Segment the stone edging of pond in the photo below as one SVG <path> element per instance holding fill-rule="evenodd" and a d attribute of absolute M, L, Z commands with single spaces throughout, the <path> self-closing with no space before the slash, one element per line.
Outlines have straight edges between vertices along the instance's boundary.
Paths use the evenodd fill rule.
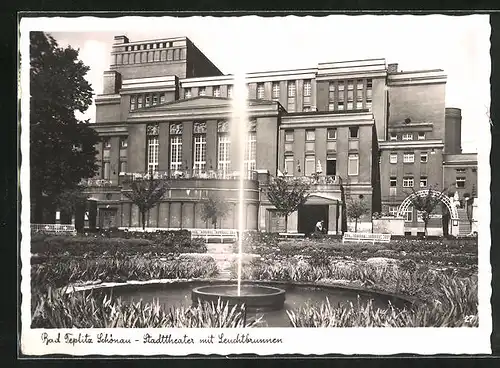
<path fill-rule="evenodd" d="M 381 290 L 371 289 L 353 285 L 349 285 L 344 282 L 349 280 L 338 280 L 311 282 L 277 281 L 271 280 L 242 280 L 242 284 L 268 284 L 288 286 L 311 287 L 316 287 L 336 290 L 356 291 L 368 295 L 380 295 L 395 300 L 399 300 L 416 306 L 426 303 L 417 298 L 401 294 L 392 293 Z M 118 287 L 119 288 L 130 286 L 162 285 L 175 284 L 187 284 L 199 282 L 210 284 L 231 284 L 236 282 L 236 279 L 216 279 L 193 278 L 189 279 L 171 279 L 135 280 L 131 280 L 124 282 L 108 282 L 104 283 L 97 281 L 91 284 L 83 285 L 69 285 L 63 288 L 67 294 L 74 292 L 94 290 L 99 290 Z"/>

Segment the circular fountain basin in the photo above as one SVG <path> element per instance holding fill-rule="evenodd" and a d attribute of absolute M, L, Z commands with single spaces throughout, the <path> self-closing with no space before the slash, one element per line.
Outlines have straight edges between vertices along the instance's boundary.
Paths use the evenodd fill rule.
<path fill-rule="evenodd" d="M 283 309 L 286 297 L 286 293 L 284 289 L 270 286 L 250 284 L 245 285 L 241 285 L 239 296 L 237 284 L 231 284 L 229 285 L 209 285 L 194 288 L 191 293 L 191 299 L 194 306 L 198 305 L 199 302 L 213 302 L 215 305 L 219 300 L 224 304 L 231 306 L 240 305 L 244 304 L 249 311 L 274 311 Z"/>
<path fill-rule="evenodd" d="M 388 308 L 388 301 L 396 308 L 409 307 L 418 301 L 398 295 L 388 294 L 343 286 L 318 283 L 310 283 L 267 281 L 242 281 L 242 290 L 249 290 L 246 286 L 256 286 L 265 287 L 265 289 L 259 288 L 259 294 L 265 294 L 265 290 L 272 294 L 272 290 L 284 290 L 287 294 L 282 294 L 283 300 L 282 308 L 267 311 L 257 310 L 248 313 L 247 318 L 264 317 L 262 327 L 291 327 L 287 313 L 307 305 L 319 306 L 327 301 L 334 306 L 351 302 L 355 305 L 359 302 L 363 305 L 371 300 L 375 308 Z M 220 294 L 223 286 L 231 287 L 227 293 L 235 294 L 235 281 L 221 280 L 195 280 L 173 281 L 168 282 L 144 282 L 126 283 L 112 286 L 98 285 L 88 288 L 96 292 L 103 293 L 113 299 L 120 298 L 126 303 L 135 303 L 141 300 L 146 303 L 157 302 L 167 310 L 171 308 L 187 308 L 192 306 L 192 293 L 194 289 L 208 290 L 204 287 L 217 286 L 220 293 L 215 293 L 213 289 L 209 289 L 210 294 Z"/>

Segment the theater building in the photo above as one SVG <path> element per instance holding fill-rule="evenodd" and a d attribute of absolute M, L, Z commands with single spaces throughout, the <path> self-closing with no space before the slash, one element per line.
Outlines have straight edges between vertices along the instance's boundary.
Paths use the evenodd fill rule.
<path fill-rule="evenodd" d="M 316 221 L 323 219 L 330 234 L 340 233 L 345 201 L 350 198 L 363 199 L 374 212 L 392 212 L 404 198 L 404 190 L 462 183 L 457 170 L 467 169 L 464 188 L 475 185 L 473 173 L 478 164 L 475 155 L 460 153 L 460 109 L 446 109 L 444 103 L 446 78 L 442 70 L 400 72 L 395 64 L 387 65 L 384 59 L 323 63 L 308 69 L 247 73 L 249 123 L 243 168 L 236 168 L 237 144 L 232 144 L 231 125 L 233 76 L 224 74 L 186 37 L 133 42 L 124 36 L 117 36 L 111 51 L 111 65 L 104 75 L 104 92 L 96 97 L 96 121 L 94 127 L 104 140 L 97 147 L 100 170 L 96 177 L 86 181 L 86 190 L 97 211 L 96 227 L 139 227 L 139 211 L 122 193 L 128 189 L 126 179 L 149 172 L 168 180 L 169 188 L 161 203 L 149 212 L 148 226 L 158 228 L 201 228 L 210 227 L 201 218 L 201 200 L 212 194 L 223 196 L 231 208 L 227 216 L 219 221 L 219 228 L 238 228 L 238 175 L 245 175 L 244 225 L 247 229 L 267 231 L 311 232 Z M 311 183 L 311 194 L 306 204 L 289 218 L 287 230 L 264 193 L 270 178 L 278 175 L 299 177 Z M 370 227 L 371 213 L 360 220 Z M 413 215 L 407 226 L 413 229 Z"/>

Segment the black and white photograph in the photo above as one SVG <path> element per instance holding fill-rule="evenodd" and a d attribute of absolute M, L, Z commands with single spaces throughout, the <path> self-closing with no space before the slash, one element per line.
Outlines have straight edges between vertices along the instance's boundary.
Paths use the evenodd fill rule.
<path fill-rule="evenodd" d="M 490 219 L 490 28 L 488 15 L 341 15 L 305 16 L 90 17 L 24 17 L 20 22 L 21 180 L 22 201 L 21 228 L 22 353 L 28 355 L 64 354 L 78 356 L 93 354 L 113 355 L 262 354 L 467 354 L 490 353 L 491 316 Z"/>

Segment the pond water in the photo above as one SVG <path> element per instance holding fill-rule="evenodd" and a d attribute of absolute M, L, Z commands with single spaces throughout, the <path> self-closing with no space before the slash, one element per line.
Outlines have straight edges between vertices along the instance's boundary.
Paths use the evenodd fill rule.
<path fill-rule="evenodd" d="M 337 289 L 322 287 L 261 283 L 264 285 L 278 287 L 286 290 L 286 298 L 283 310 L 257 313 L 248 313 L 247 318 L 259 316 L 263 316 L 263 322 L 262 327 L 291 327 L 286 310 L 295 310 L 306 305 L 320 305 L 328 300 L 332 306 L 352 302 L 355 306 L 358 300 L 364 305 L 371 299 L 375 308 L 387 308 L 389 301 L 396 306 L 401 307 L 406 303 L 401 300 L 391 298 L 391 297 L 379 294 L 362 292 L 348 289 Z M 161 305 L 165 308 L 177 307 L 182 306 L 187 307 L 191 306 L 191 293 L 193 288 L 210 284 L 201 282 L 199 283 L 159 284 L 153 284 L 137 286 L 133 285 L 115 288 L 105 291 L 115 298 L 119 297 L 125 302 L 137 302 L 141 300 L 148 303 L 158 300 Z"/>

